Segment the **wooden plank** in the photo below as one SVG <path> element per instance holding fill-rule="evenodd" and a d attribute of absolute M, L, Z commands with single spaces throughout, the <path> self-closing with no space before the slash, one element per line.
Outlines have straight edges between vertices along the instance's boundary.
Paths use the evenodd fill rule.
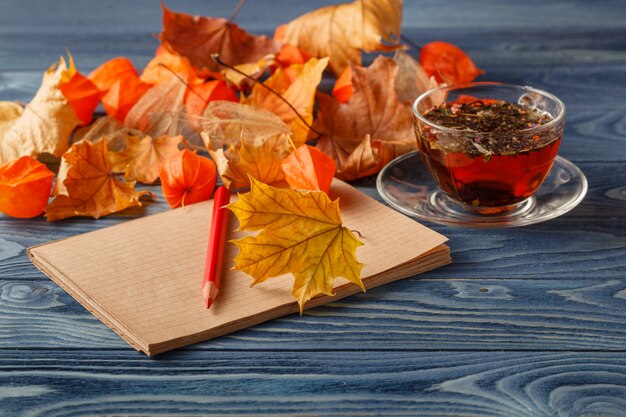
<path fill-rule="evenodd" d="M 235 360 L 232 352 L 177 352 L 152 360 L 128 352 L 65 352 L 32 350 L 28 351 L 0 351 L 0 413 L 12 416 L 46 416 L 141 415 L 336 416 L 490 416 L 543 417 L 564 416 L 621 416 L 626 406 L 626 354 L 594 352 L 491 352 L 471 353 L 451 351 L 425 352 L 237 352 Z"/>
<path fill-rule="evenodd" d="M 490 0 L 477 0 L 461 3 L 451 0 L 429 0 L 417 3 L 405 2 L 403 24 L 407 27 L 422 28 L 426 30 L 445 30 L 449 32 L 466 28 L 498 29 L 517 28 L 535 32 L 547 32 L 572 29 L 624 28 L 626 24 L 619 11 L 624 5 L 614 0 L 599 0 L 592 3 L 579 1 L 547 2 L 540 0 L 528 0 L 522 3 L 503 3 Z M 122 5 L 117 0 L 101 0 L 92 4 L 77 0 L 66 0 L 54 8 L 44 9 L 42 0 L 4 0 L 2 14 L 0 18 L 0 33 L 27 33 L 44 34 L 52 32 L 89 34 L 98 33 L 151 33 L 159 30 L 161 14 L 159 4 L 151 0 L 136 0 L 131 3 Z M 251 30 L 269 30 L 315 8 L 342 2 L 338 0 L 316 0 L 314 4 L 293 0 L 266 0 L 262 2 L 248 2 L 237 16 L 235 22 Z M 166 4 L 171 9 L 186 13 L 229 17 L 238 2 L 230 0 L 221 0 L 208 3 L 204 0 L 171 0 Z"/>
<path fill-rule="evenodd" d="M 481 350 L 626 350 L 626 279 L 597 280 L 591 279 L 520 280 L 514 279 L 428 279 L 412 278 L 383 286 L 306 312 L 304 316 L 292 315 L 190 347 L 191 350 L 349 350 L 421 350 L 442 349 L 472 351 Z M 27 346 L 31 349 L 59 348 L 132 350 L 129 346 L 85 310 L 65 292 L 50 281 L 9 280 L 0 282 L 0 349 L 17 349 Z"/>
<path fill-rule="evenodd" d="M 457 228 L 431 224 L 429 226 L 449 237 L 454 264 L 428 273 L 428 277 L 483 278 L 498 278 L 504 276 L 515 278 L 543 279 L 566 276 L 580 278 L 594 277 L 599 280 L 614 278 L 623 278 L 626 265 L 626 204 L 626 174 L 621 163 L 591 164 L 579 163 L 590 180 L 590 189 L 587 197 L 578 208 L 559 218 L 543 223 L 522 228 L 487 230 Z M 158 201 L 143 208 L 136 208 L 97 220 L 82 218 L 71 219 L 49 224 L 42 217 L 30 220 L 12 219 L 0 213 L 0 279 L 45 279 L 27 259 L 25 252 L 26 247 L 94 230 L 144 215 L 152 214 L 168 209 L 158 186 L 148 187 L 158 195 Z M 375 185 L 375 176 L 354 183 L 363 191 L 380 201 Z"/>

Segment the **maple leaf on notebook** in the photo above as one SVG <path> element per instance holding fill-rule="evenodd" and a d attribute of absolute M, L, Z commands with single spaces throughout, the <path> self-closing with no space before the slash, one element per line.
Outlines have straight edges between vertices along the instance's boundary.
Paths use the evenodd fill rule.
<path fill-rule="evenodd" d="M 292 293 L 298 302 L 301 314 L 307 301 L 319 294 L 333 295 L 333 284 L 336 278 L 342 277 L 366 290 L 361 280 L 362 263 L 356 259 L 356 248 L 362 244 L 352 231 L 343 225 L 339 209 L 339 199 L 331 201 L 325 192 L 317 191 L 302 191 L 274 188 L 251 178 L 251 192 L 239 195 L 239 200 L 227 207 L 238 217 L 241 230 L 261 230 L 256 236 L 248 236 L 234 241 L 240 251 L 235 260 L 235 268 L 253 276 L 253 286 L 270 278 L 290 273 L 294 276 Z"/>

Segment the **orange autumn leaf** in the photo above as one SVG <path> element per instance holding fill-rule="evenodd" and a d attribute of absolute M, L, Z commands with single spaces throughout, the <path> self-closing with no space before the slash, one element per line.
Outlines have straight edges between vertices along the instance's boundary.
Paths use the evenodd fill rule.
<path fill-rule="evenodd" d="M 108 92 L 117 81 L 126 77 L 138 77 L 137 72 L 132 62 L 128 58 L 122 57 L 117 57 L 103 63 L 89 74 L 88 77 L 96 86 L 101 92 Z"/>
<path fill-rule="evenodd" d="M 75 127 L 81 122 L 67 99 L 61 91 L 60 86 L 63 82 L 69 80 L 74 74 L 67 65 L 66 61 L 62 58 L 44 73 L 41 85 L 35 96 L 27 106 L 23 108 L 15 103 L 0 102 L 0 164 L 16 159 L 22 156 L 27 155 L 35 157 L 42 153 L 49 153 L 59 157 L 68 149 L 70 136 Z"/>
<path fill-rule="evenodd" d="M 97 218 L 135 206 L 141 206 L 139 199 L 143 196 L 149 196 L 154 199 L 154 195 L 148 191 L 136 191 L 134 182 L 122 182 L 115 177 L 111 168 L 111 162 L 108 156 L 106 139 L 95 143 L 84 141 L 73 144 L 69 151 L 62 156 L 68 166 L 65 178 L 59 177 L 56 181 L 62 181 L 65 187 L 64 194 L 58 194 L 45 209 L 47 220 L 52 221 L 77 216 L 87 216 Z"/>
<path fill-rule="evenodd" d="M 294 45 L 288 44 L 283 44 L 275 59 L 278 64 L 283 67 L 287 67 L 291 65 L 298 64 L 303 64 L 309 60 L 313 56 L 310 53 Z"/>
<path fill-rule="evenodd" d="M 119 151 L 109 153 L 113 172 L 125 172 L 125 179 L 134 180 L 146 184 L 152 184 L 159 176 L 159 168 L 164 161 L 179 153 L 179 145 L 184 142 L 183 136 L 163 136 L 155 138 L 148 136 L 142 137 L 127 135 L 125 139 L 125 148 Z"/>
<path fill-rule="evenodd" d="M 117 120 L 123 123 L 128 113 L 141 98 L 151 87 L 149 84 L 141 82 L 137 75 L 129 75 L 115 81 L 111 87 L 102 98 L 102 103 L 108 115 Z"/>
<path fill-rule="evenodd" d="M 95 144 L 87 141 L 83 141 L 72 145 L 71 149 L 62 157 L 69 166 L 64 178 L 60 177 L 65 187 L 64 194 L 58 194 L 55 198 L 45 209 L 45 214 L 48 222 L 75 216 L 87 216 L 97 218 L 123 210 L 129 207 L 142 205 L 139 199 L 143 196 L 155 197 L 148 191 L 136 191 L 132 182 L 122 182 L 115 177 L 111 168 L 111 163 L 108 156 L 106 140 L 101 140 Z"/>
<path fill-rule="evenodd" d="M 146 66 L 140 77 L 141 81 L 148 84 L 156 84 L 166 82 L 173 78 L 177 74 L 182 74 L 189 84 L 194 85 L 202 82 L 202 79 L 198 78 L 191 64 L 188 59 L 182 56 L 165 51 L 156 55 Z"/>
<path fill-rule="evenodd" d="M 0 165 L 0 212 L 4 213 L 10 216 L 20 218 L 29 218 L 37 216 L 42 213 L 48 201 L 54 177 L 54 173 L 49 170 L 46 166 L 29 156 L 24 156 L 14 160 Z"/>
<path fill-rule="evenodd" d="M 434 76 L 438 82 L 444 82 L 448 84 L 454 84 L 471 82 L 479 75 L 485 72 L 478 69 L 466 53 L 456 46 L 446 42 L 436 41 L 427 44 L 423 46 L 420 52 L 420 63 L 424 69 L 430 76 Z"/>
<path fill-rule="evenodd" d="M 233 241 L 240 251 L 235 258 L 234 269 L 240 270 L 250 275 L 253 279 L 252 286 L 270 279 L 290 273 L 295 277 L 292 292 L 299 305 L 301 314 L 306 302 L 320 294 L 334 295 L 333 287 L 336 278 L 342 277 L 366 290 L 360 278 L 363 265 L 356 259 L 356 249 L 363 244 L 352 231 L 342 223 L 339 207 L 339 199 L 331 201 L 326 193 L 318 191 L 301 191 L 290 189 L 278 189 L 252 179 L 250 192 L 239 194 L 238 201 L 227 206 L 238 218 L 241 230 L 259 231 L 258 235 L 249 235 Z"/>
<path fill-rule="evenodd" d="M 165 161 L 160 168 L 160 175 L 163 195 L 173 209 L 174 208 L 210 199 L 216 184 L 216 165 L 208 158 L 200 156 L 191 151 L 185 149 Z"/>
<path fill-rule="evenodd" d="M 318 59 L 312 58 L 304 64 L 296 64 L 286 68 L 278 68 L 274 74 L 263 83 L 275 91 L 295 109 L 297 113 L 284 101 L 274 93 L 270 91 L 262 85 L 255 85 L 250 95 L 245 99 L 244 103 L 271 111 L 282 119 L 292 130 L 292 139 L 297 147 L 306 141 L 310 128 L 298 117 L 298 113 L 310 126 L 313 119 L 313 108 L 317 86 L 321 80 L 323 72 L 328 63 L 328 58 Z"/>
<path fill-rule="evenodd" d="M 319 112 L 314 127 L 325 134 L 316 145 L 323 151 L 334 158 L 337 165 L 337 177 L 350 180 L 376 173 L 391 159 L 416 147 L 412 124 L 410 103 L 399 101 L 395 86 L 399 66 L 390 58 L 379 56 L 368 68 L 354 66 L 352 80 L 354 92 L 348 103 L 341 103 L 327 95 L 319 94 Z"/>
<path fill-rule="evenodd" d="M 254 62 L 236 65 L 231 68 L 223 68 L 220 76 L 234 86 L 241 90 L 248 90 L 255 84 L 254 80 L 257 80 L 266 73 L 268 68 L 273 68 L 277 65 L 274 55 L 270 54 L 265 56 L 258 61 Z"/>
<path fill-rule="evenodd" d="M 332 90 L 332 94 L 335 99 L 341 103 L 345 103 L 349 101 L 353 94 L 352 73 L 352 66 L 347 66 L 336 81 L 334 86 Z"/>
<path fill-rule="evenodd" d="M 303 15 L 285 25 L 278 28 L 274 39 L 297 46 L 309 52 L 315 57 L 330 57 L 329 68 L 338 76 L 350 63 L 361 64 L 361 52 L 388 51 L 396 49 L 400 46 L 395 44 L 399 36 L 402 17 L 402 0 L 358 0 L 353 2 L 324 7 Z M 394 44 L 382 44 L 381 39 Z"/>
<path fill-rule="evenodd" d="M 407 103 L 411 105 L 419 96 L 427 91 L 448 85 L 446 84 L 437 82 L 435 76 L 429 76 L 417 61 L 403 51 L 396 51 L 392 59 L 398 66 L 398 71 L 395 83 L 395 89 L 399 100 Z M 445 93 L 442 92 L 438 93 L 433 93 L 428 100 L 430 106 L 435 106 L 441 104 L 445 99 Z"/>
<path fill-rule="evenodd" d="M 83 125 L 89 124 L 93 119 L 93 114 L 100 101 L 102 94 L 94 83 L 77 71 L 76 70 L 67 82 L 62 82 L 59 86 L 60 90 L 66 98 Z"/>
<path fill-rule="evenodd" d="M 218 53 L 223 60 L 231 65 L 243 64 L 258 61 L 266 55 L 274 53 L 279 49 L 273 40 L 265 36 L 253 36 L 233 23 L 223 18 L 193 16 L 181 13 L 174 13 L 163 5 L 163 31 L 160 36 L 162 43 L 169 51 L 174 52 L 189 59 L 192 65 L 197 68 L 217 72 L 222 69 L 211 59 L 211 54 Z"/>
<path fill-rule="evenodd" d="M 329 156 L 325 154 L 317 148 L 307 145 L 301 145 L 282 161 L 281 166 L 285 174 L 285 178 L 290 188 L 304 190 L 319 190 L 328 193 L 336 170 L 336 165 L 333 159 Z"/>
<path fill-rule="evenodd" d="M 215 101 L 210 103 L 205 110 L 202 125 L 203 130 L 201 135 L 208 150 L 216 164 L 224 185 L 230 190 L 250 187 L 250 176 L 269 184 L 284 185 L 284 175 L 280 163 L 290 152 L 292 148 L 289 138 L 289 128 L 274 114 L 266 110 L 241 104 L 224 101 Z"/>
<path fill-rule="evenodd" d="M 238 98 L 234 91 L 222 80 L 213 80 L 193 87 L 193 91 L 189 91 L 185 100 L 185 104 L 187 113 L 192 121 L 194 117 L 202 116 L 204 110 L 209 102 L 219 100 L 238 102 Z"/>

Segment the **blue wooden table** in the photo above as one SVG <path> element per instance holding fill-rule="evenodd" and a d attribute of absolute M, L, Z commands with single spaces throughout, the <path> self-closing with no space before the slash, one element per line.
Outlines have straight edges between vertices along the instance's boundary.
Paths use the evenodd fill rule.
<path fill-rule="evenodd" d="M 54 224 L 39 218 L 23 222 L 0 215 L 0 416 L 288 415 L 293 416 L 363 415 L 426 416 L 626 416 L 626 4 L 620 0 L 550 2 L 545 0 L 501 1 L 410 0 L 405 3 L 404 34 L 420 44 L 439 39 L 459 44 L 487 74 L 483 79 L 530 85 L 553 92 L 568 105 L 568 121 L 560 154 L 580 166 L 591 183 L 587 197 L 577 209 L 555 220 L 519 229 L 475 230 L 430 225 L 449 237 L 454 264 L 432 272 L 381 287 L 307 312 L 303 317 L 294 315 L 150 359 L 136 352 L 30 264 L 24 249 L 29 246 L 88 231 L 168 209 L 156 186 L 159 203 L 97 220 L 79 219 Z M 0 99 L 29 101 L 39 84 L 42 72 L 69 47 L 83 73 L 118 55 L 128 56 L 141 68 L 154 52 L 160 27 L 160 9 L 158 0 L 124 2 L 113 0 L 86 1 L 2 0 L 0 4 Z M 321 3 L 290 0 L 250 1 L 236 20 L 252 32 L 265 32 Z M 236 1 L 167 1 L 174 10 L 199 14 L 229 16 Z M 356 182 L 357 187 L 376 197 L 373 177 Z"/>

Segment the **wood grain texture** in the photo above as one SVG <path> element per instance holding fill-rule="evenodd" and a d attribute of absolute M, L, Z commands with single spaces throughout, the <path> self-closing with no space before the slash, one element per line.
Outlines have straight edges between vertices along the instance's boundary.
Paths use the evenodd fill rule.
<path fill-rule="evenodd" d="M 498 278 L 502 277 L 538 279 L 569 277 L 604 280 L 614 278 L 624 278 L 626 263 L 626 175 L 623 163 L 579 163 L 581 168 L 589 178 L 590 188 L 586 199 L 573 211 L 552 221 L 515 229 L 478 230 L 451 227 L 432 224 L 427 225 L 449 237 L 453 259 L 453 264 L 428 273 L 426 277 L 485 278 Z M 78 218 L 51 223 L 47 222 L 41 217 L 29 220 L 17 220 L 0 214 L 0 276 L 3 279 L 47 279 L 30 263 L 24 250 L 30 246 L 91 231 L 144 215 L 154 214 L 170 208 L 162 197 L 159 186 L 143 187 L 157 194 L 157 202 L 99 219 Z M 371 177 L 354 183 L 359 189 L 382 202 L 375 188 L 375 178 Z M 605 213 L 600 219 L 597 213 Z"/>
<path fill-rule="evenodd" d="M 626 355 L 622 353 L 568 352 L 548 353 L 526 352 L 505 352 L 471 353 L 451 351 L 429 352 L 287 352 L 277 355 L 272 352 L 237 352 L 237 359 L 229 352 L 178 351 L 153 361 L 128 352 L 63 352 L 34 350 L 27 359 L 17 352 L 0 351 L 0 384 L 10 383 L 10 389 L 5 391 L 2 406 L 14 416 L 45 417 L 106 415 L 111 416 L 147 415 L 330 416 L 433 416 L 488 417 L 621 416 L 626 403 Z"/>
<path fill-rule="evenodd" d="M 309 350 L 415 350 L 448 349 L 473 351 L 480 350 L 626 350 L 626 280 L 617 279 L 602 281 L 581 279 L 528 281 L 509 279 L 429 279 L 411 278 L 368 291 L 306 312 L 303 316 L 293 315 L 210 341 L 191 346 L 190 350 L 274 350 L 278 351 Z M 52 282 L 12 280 L 0 282 L 0 349 L 36 348 L 129 349 L 125 343 Z"/>

